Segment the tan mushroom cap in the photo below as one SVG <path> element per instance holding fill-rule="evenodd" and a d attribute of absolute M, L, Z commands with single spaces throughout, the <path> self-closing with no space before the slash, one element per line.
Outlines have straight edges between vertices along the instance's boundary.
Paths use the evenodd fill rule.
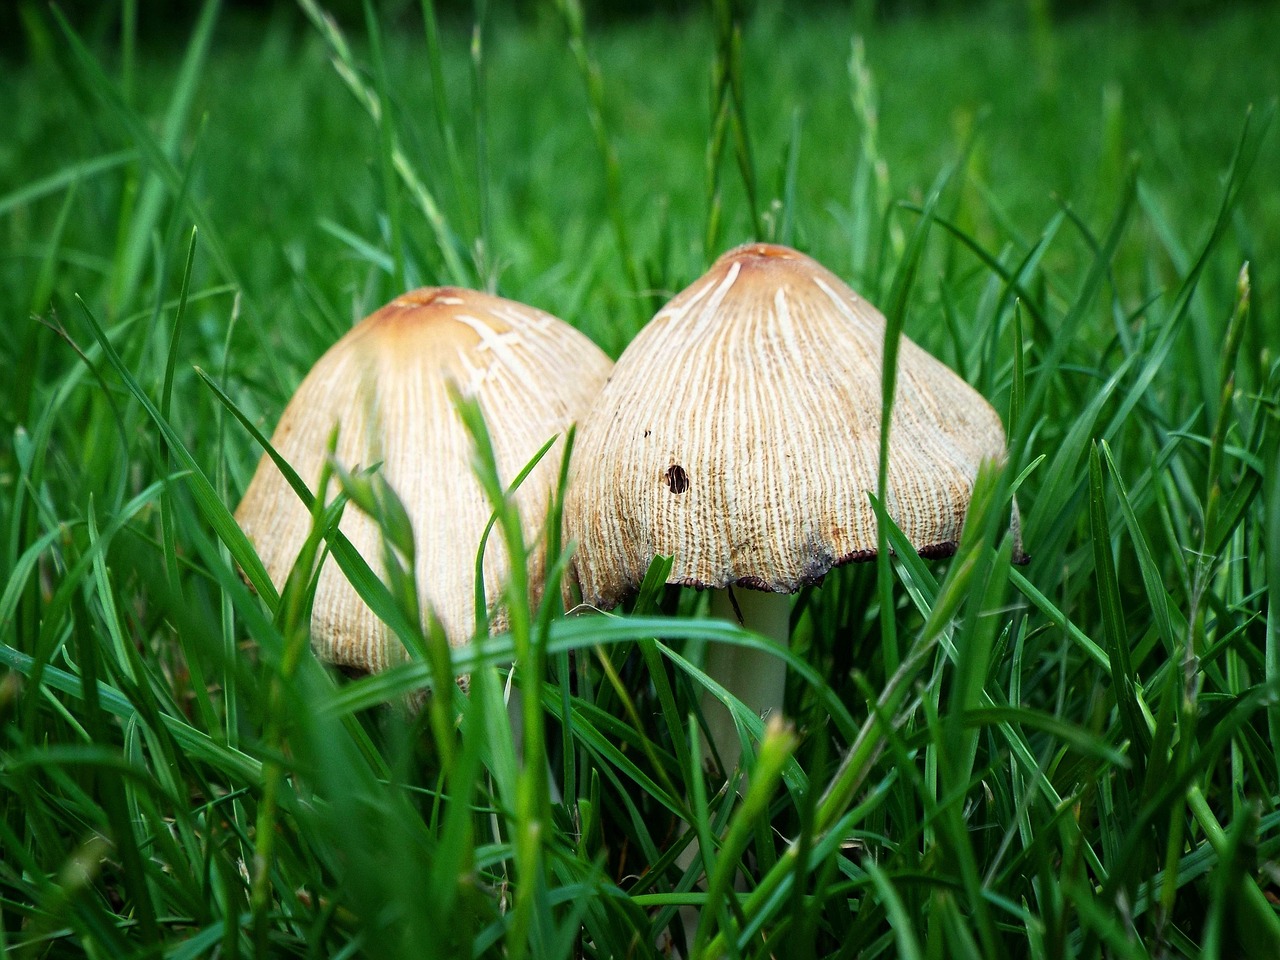
<path fill-rule="evenodd" d="M 704 276 L 672 299 L 628 346 L 578 432 L 565 517 L 567 535 L 579 541 L 574 568 L 586 602 L 609 608 L 636 590 L 655 554 L 674 556 L 669 582 L 700 587 L 742 586 L 787 594 L 819 580 L 834 566 L 875 556 L 878 526 L 867 493 L 877 490 L 884 317 L 829 270 L 799 252 L 777 245 L 749 244 L 724 253 Z M 980 462 L 1006 458 L 1006 441 L 1000 419 L 988 402 L 954 372 L 904 337 L 900 345 L 896 397 L 891 417 L 887 510 L 923 556 L 954 553 Z"/>
<path fill-rule="evenodd" d="M 501 479 L 509 484 L 548 439 L 567 430 L 597 394 L 612 364 L 587 337 L 552 315 L 513 301 L 469 290 L 445 287 L 417 289 L 396 299 L 355 326 L 317 361 L 286 407 L 271 442 L 314 492 L 333 425 L 340 426 L 335 459 L 351 471 L 382 462 L 382 473 L 404 503 L 414 529 L 421 605 L 436 612 L 452 645 L 467 642 L 475 629 L 473 590 L 476 551 L 492 510 L 472 470 L 472 443 L 450 400 L 449 383 L 477 399 L 490 431 Z M 313 649 L 326 661 L 375 672 L 403 658 L 403 646 L 363 602 L 330 557 L 320 572 L 311 622 Z M 281 587 L 308 533 L 311 517 L 269 457 L 263 456 L 235 516 L 255 545 L 274 584 Z M 535 549 L 529 580 L 540 583 L 543 563 L 541 530 L 559 470 L 561 439 L 524 481 L 516 495 L 527 542 Z M 353 507 L 345 509 L 340 528 L 375 571 L 381 573 L 381 533 L 374 522 Z M 487 545 L 484 572 L 490 598 L 495 597 L 510 568 L 501 537 L 495 534 Z"/>

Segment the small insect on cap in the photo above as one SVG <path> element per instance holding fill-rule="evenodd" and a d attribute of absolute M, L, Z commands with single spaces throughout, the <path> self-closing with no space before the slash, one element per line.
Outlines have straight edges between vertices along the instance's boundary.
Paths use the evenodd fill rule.
<path fill-rule="evenodd" d="M 787 594 L 819 580 L 834 566 L 875 556 L 877 524 L 867 494 L 877 489 L 881 408 L 881 374 L 885 319 L 875 308 L 815 260 L 787 247 L 753 242 L 722 255 L 705 275 L 672 299 L 627 347 L 579 430 L 566 509 L 566 532 L 580 542 L 574 568 L 586 602 L 610 608 L 637 588 L 655 554 L 674 556 L 669 582 L 702 587 L 741 586 Z M 1007 446 L 999 417 L 985 399 L 946 366 L 903 337 L 891 425 L 887 509 L 923 556 L 954 553 L 979 465 L 985 459 L 1004 460 Z"/>
<path fill-rule="evenodd" d="M 550 314 L 516 302 L 463 288 L 421 288 L 399 297 L 355 326 L 320 358 L 289 401 L 271 443 L 314 491 L 333 427 L 339 426 L 336 461 L 352 472 L 381 464 L 381 472 L 403 503 L 413 526 L 420 605 L 434 611 L 454 646 L 467 642 L 474 631 L 474 557 L 492 510 L 472 470 L 472 440 L 453 407 L 448 385 L 476 399 L 487 422 L 502 482 L 510 483 L 544 444 L 581 416 L 607 376 L 612 363 L 587 337 Z M 320 659 L 372 672 L 403 658 L 403 646 L 363 602 L 330 557 L 320 572 L 311 621 L 313 646 Z M 276 585 L 281 587 L 310 529 L 310 515 L 270 458 L 264 455 L 236 513 Z M 515 494 L 527 542 L 533 550 L 529 582 L 540 584 L 544 559 L 541 529 L 557 478 L 562 440 L 556 443 Z M 375 571 L 381 572 L 381 531 L 368 517 L 348 505 L 340 529 Z M 489 598 L 496 597 L 510 566 L 501 538 L 494 536 L 486 547 L 484 573 Z"/>

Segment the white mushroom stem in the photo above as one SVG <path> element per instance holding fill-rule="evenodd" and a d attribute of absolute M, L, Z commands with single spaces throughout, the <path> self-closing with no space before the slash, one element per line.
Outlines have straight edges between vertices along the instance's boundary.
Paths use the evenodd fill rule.
<path fill-rule="evenodd" d="M 736 645 L 710 643 L 707 647 L 703 666 L 706 673 L 740 699 L 756 715 L 781 714 L 784 703 L 786 668 L 785 661 L 770 652 Z M 711 616 L 738 624 L 740 612 L 742 626 L 785 647 L 789 644 L 790 600 L 788 595 L 748 589 L 717 589 L 712 592 L 710 610 Z M 704 690 L 699 702 L 710 734 L 710 740 L 723 765 L 725 776 L 730 776 L 742 757 L 740 740 L 731 714 L 717 698 Z"/>
<path fill-rule="evenodd" d="M 781 714 L 784 705 L 786 662 L 770 652 L 736 645 L 709 643 L 703 661 L 703 670 L 758 715 Z M 784 594 L 746 589 L 714 589 L 711 594 L 710 613 L 712 617 L 738 623 L 786 648 L 790 643 L 790 597 Z M 704 761 L 711 764 L 711 745 L 723 764 L 725 777 L 730 776 L 741 760 L 741 743 L 732 717 L 721 701 L 704 689 L 700 697 L 700 706 L 709 732 L 710 746 L 704 738 L 702 745 Z M 688 945 L 693 943 L 701 917 L 701 910 L 683 906 L 679 912 Z M 699 844 L 695 839 L 678 856 L 677 865 L 687 871 L 699 853 Z M 745 782 L 739 782 L 739 794 L 745 794 Z M 735 887 L 741 880 L 740 873 L 735 879 Z"/>

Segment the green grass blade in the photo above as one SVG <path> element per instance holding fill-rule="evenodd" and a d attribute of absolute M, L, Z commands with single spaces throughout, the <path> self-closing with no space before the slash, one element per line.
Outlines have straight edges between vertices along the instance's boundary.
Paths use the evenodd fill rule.
<path fill-rule="evenodd" d="M 216 491 L 177 433 L 152 402 L 136 379 L 124 364 L 104 331 L 86 305 L 81 302 L 82 315 L 107 360 L 165 439 L 172 453 L 188 474 L 188 481 L 198 505 L 222 542 L 228 546 L 238 566 L 243 570 L 257 592 L 273 606 L 278 595 L 265 570 L 245 535 L 218 496 Z"/>
<path fill-rule="evenodd" d="M 1138 687 L 1129 652 L 1129 640 L 1122 611 L 1110 536 L 1110 526 L 1103 483 L 1102 464 L 1099 448 L 1096 444 L 1091 450 L 1089 466 L 1090 486 L 1090 525 L 1103 628 L 1117 705 L 1136 756 L 1139 773 L 1144 772 L 1151 743 L 1150 732 L 1143 720 L 1135 694 Z"/>
<path fill-rule="evenodd" d="M 882 352 L 880 433 L 876 498 L 882 503 L 887 503 L 888 460 L 890 445 L 890 430 L 896 387 L 898 350 L 906 317 L 908 297 L 920 266 L 935 208 L 954 171 L 953 166 L 938 178 L 912 233 L 903 257 L 896 270 L 885 310 L 886 325 Z M 877 573 L 881 611 L 893 611 L 892 572 L 888 545 L 888 533 L 885 524 L 877 523 Z M 880 618 L 882 651 L 886 674 L 893 674 L 899 667 L 901 660 L 894 616 L 885 615 Z"/>
<path fill-rule="evenodd" d="M 378 158 L 383 192 L 382 209 L 387 217 L 390 232 L 393 285 L 398 291 L 407 289 L 406 283 L 405 256 L 402 219 L 394 157 L 396 138 L 394 112 L 390 96 L 390 87 L 382 44 L 381 29 L 371 0 L 364 0 L 363 8 L 374 81 L 373 90 L 378 108 L 374 114 L 378 137 Z"/>

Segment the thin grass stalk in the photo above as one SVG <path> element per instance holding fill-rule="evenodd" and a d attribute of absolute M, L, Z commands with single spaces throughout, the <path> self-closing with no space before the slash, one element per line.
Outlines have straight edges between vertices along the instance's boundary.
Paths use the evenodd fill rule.
<path fill-rule="evenodd" d="M 782 172 L 782 179 L 779 191 L 781 197 L 773 203 L 777 214 L 772 225 L 774 242 L 791 246 L 795 245 L 794 235 L 797 216 L 797 190 L 798 186 L 801 137 L 803 127 L 801 110 L 797 106 L 792 112 L 790 129 Z"/>
<path fill-rule="evenodd" d="M 131 104 L 134 97 L 136 69 L 137 32 L 138 16 L 138 0 L 122 0 L 121 7 L 120 24 L 121 60 L 120 69 L 121 73 L 120 86 L 122 96 L 126 104 Z"/>
<path fill-rule="evenodd" d="M 538 908 L 545 881 L 545 859 L 546 827 L 551 824 L 542 704 L 535 692 L 539 690 L 546 672 L 547 650 L 544 639 L 533 634 L 529 599 L 528 554 L 516 504 L 500 480 L 493 448 L 477 401 L 454 392 L 454 405 L 473 439 L 476 474 L 496 514 L 509 560 L 508 580 L 503 589 L 509 629 L 522 681 L 523 761 L 517 773 L 515 803 L 510 822 L 518 881 L 516 886 L 507 943 L 512 956 L 518 960 L 531 948 L 537 953 L 548 932 L 537 921 L 546 914 Z"/>
<path fill-rule="evenodd" d="M 378 135 L 378 157 L 383 193 L 383 209 L 389 225 L 392 263 L 392 280 L 396 291 L 406 290 L 405 256 L 402 217 L 394 156 L 397 137 L 385 57 L 382 48 L 381 29 L 372 0 L 363 0 L 363 9 L 374 81 L 374 89 L 380 109 L 374 119 Z"/>
<path fill-rule="evenodd" d="M 41 532 L 35 492 L 40 489 L 39 453 L 45 447 L 37 444 L 24 428 L 20 427 L 14 431 L 13 455 L 15 483 L 9 509 L 10 535 L 5 551 L 7 584 L 0 598 L 0 621 L 8 625 L 14 643 L 25 650 L 31 649 L 31 638 L 35 636 L 40 616 L 41 593 L 38 579 L 32 576 L 43 553 L 52 544 L 59 531 Z M 56 405 L 45 411 L 44 422 L 49 422 Z"/>
<path fill-rule="evenodd" d="M 608 683 L 614 691 L 625 714 L 635 730 L 641 730 L 645 728 L 634 700 L 610 660 L 601 649 L 597 654 L 597 659 Z M 678 798 L 682 792 L 670 776 L 665 765 L 661 763 L 651 740 L 646 737 L 641 742 L 641 749 L 649 763 L 657 773 L 658 782 L 671 797 Z M 653 645 L 654 641 L 650 640 L 648 644 Z M 656 647 L 653 652 L 656 657 Z"/>
<path fill-rule="evenodd" d="M 1137 180 L 1136 169 L 1132 168 L 1105 239 L 1097 251 L 1087 275 L 1070 308 L 1052 334 L 1053 338 L 1041 358 L 1041 375 L 1037 377 L 1027 401 L 1028 416 L 1034 421 L 1038 420 L 1042 415 L 1049 387 L 1054 381 L 1068 349 L 1076 340 L 1087 309 L 1093 302 L 1107 277 L 1117 248 L 1132 215 Z"/>
<path fill-rule="evenodd" d="M 1249 276 L 1249 264 L 1245 262 L 1238 273 L 1235 304 L 1228 324 L 1219 362 L 1218 379 L 1220 390 L 1217 412 L 1211 434 L 1207 475 L 1209 488 L 1205 500 L 1202 555 L 1209 545 L 1219 541 L 1218 530 L 1223 492 L 1223 457 L 1227 434 L 1233 420 L 1233 403 L 1236 379 L 1235 373 L 1241 344 L 1250 318 L 1250 304 L 1251 288 Z"/>
<path fill-rule="evenodd" d="M 721 247 L 723 226 L 723 201 L 721 189 L 721 168 L 729 121 L 729 106 L 718 86 L 719 81 L 713 77 L 712 87 L 716 91 L 712 97 L 713 108 L 710 133 L 705 159 L 706 177 L 706 214 L 703 243 L 703 256 L 704 266 L 710 263 Z"/>
<path fill-rule="evenodd" d="M 727 55 L 728 91 L 731 95 L 732 109 L 731 116 L 738 167 L 746 195 L 752 232 L 755 237 L 764 237 L 755 165 L 746 112 L 745 85 L 743 77 L 743 31 L 740 15 L 724 18 L 733 24 L 731 30 L 722 36 L 718 48 L 719 55 Z M 717 4 L 723 4 L 727 9 L 734 0 L 712 0 Z"/>
<path fill-rule="evenodd" d="M 713 29 L 717 42 L 716 54 L 712 59 L 709 91 L 711 111 L 711 122 L 706 154 L 706 219 L 703 256 L 704 266 L 710 263 L 720 249 L 723 214 L 723 200 L 721 190 L 722 164 L 728 136 L 731 109 L 728 94 L 727 60 L 721 53 L 719 39 L 729 28 L 720 21 L 727 10 L 726 6 L 713 0 L 710 9 L 713 20 Z"/>
<path fill-rule="evenodd" d="M 475 254 L 478 274 L 485 279 L 486 289 L 493 290 L 496 286 L 497 275 L 492 246 L 491 181 L 489 166 L 488 122 L 488 105 L 484 48 L 484 36 L 487 18 L 487 0 L 474 0 L 474 20 L 470 45 L 470 56 L 472 91 L 472 109 L 478 220 L 477 248 Z"/>
<path fill-rule="evenodd" d="M 76 189 L 94 181 L 103 175 L 125 168 L 140 156 L 136 148 L 128 148 L 84 160 L 69 163 L 55 172 L 18 186 L 0 196 L 0 216 L 6 216 L 18 209 L 65 190 Z"/>
<path fill-rule="evenodd" d="M 937 638 L 922 636 L 913 646 L 895 674 L 890 678 L 874 706 L 872 714 L 859 731 L 858 736 L 823 792 L 818 804 L 811 844 L 816 846 L 833 834 L 858 790 L 885 747 L 886 725 L 898 726 L 901 721 L 898 714 L 911 690 L 915 678 L 926 664 Z M 773 869 L 760 880 L 756 888 L 747 898 L 742 908 L 749 915 L 757 915 L 764 903 L 779 893 L 783 883 L 793 876 L 794 865 L 800 847 L 794 840 L 784 852 Z M 706 957 L 723 956 L 728 949 L 723 929 L 708 943 Z"/>
<path fill-rule="evenodd" d="M 472 271 L 468 270 L 459 253 L 456 237 L 434 194 L 419 176 L 397 138 L 393 136 L 390 152 L 393 167 L 426 218 L 445 266 L 446 281 L 465 286 L 472 285 Z M 297 0 L 304 13 L 325 40 L 333 54 L 333 67 L 356 99 L 376 123 L 380 124 L 383 110 L 389 106 L 361 79 L 359 65 L 337 22 L 321 10 L 315 0 Z"/>
<path fill-rule="evenodd" d="M 717 255 L 721 240 L 722 208 L 720 169 L 728 137 L 732 134 L 737 165 L 746 195 L 750 228 L 755 239 L 764 239 L 766 235 L 761 219 L 755 170 L 745 105 L 745 86 L 742 67 L 742 26 L 733 0 L 711 0 L 710 8 L 715 39 L 715 53 L 712 64 L 711 92 L 712 126 L 707 155 L 707 219 L 704 243 L 704 258 L 708 262 Z"/>
<path fill-rule="evenodd" d="M 49 249 L 41 264 L 32 292 L 29 310 L 34 317 L 49 311 L 60 265 L 60 250 L 71 215 L 80 197 L 79 183 L 73 181 L 67 190 L 49 239 Z M 23 423 L 29 415 L 29 404 L 34 391 L 37 362 L 30 362 L 20 366 L 19 370 L 15 371 L 14 400 L 18 406 L 15 419 Z M 38 346 L 36 339 L 41 329 L 38 324 L 30 324 L 19 334 L 26 341 L 18 355 L 34 361 L 37 356 Z"/>
<path fill-rule="evenodd" d="M 148 884 L 148 874 L 127 809 L 124 785 L 117 771 L 103 769 L 104 774 L 97 783 L 90 779 L 90 788 L 98 797 L 110 828 L 113 849 L 121 859 L 123 882 L 128 899 L 137 915 L 141 937 L 144 943 L 155 944 L 159 939 L 156 911 Z M 94 744 L 107 744 L 113 739 L 107 732 L 105 714 L 99 701 L 98 692 L 100 653 L 85 598 L 80 588 L 72 591 L 71 625 L 77 639 L 79 667 L 83 670 L 87 729 Z"/>
<path fill-rule="evenodd" d="M 135 182 L 135 189 L 126 191 L 124 197 L 125 207 L 120 216 L 121 234 L 116 256 L 112 302 L 120 310 L 132 303 L 140 282 L 152 236 L 163 213 L 166 185 L 155 171 L 147 170 Z M 176 162 L 178 147 L 186 133 L 201 73 L 207 61 L 221 6 L 221 0 L 205 0 L 187 46 L 180 71 L 172 87 L 172 94 L 158 140 L 160 148 L 170 162 Z M 127 94 L 119 91 L 120 104 L 124 111 L 133 113 Z"/>
<path fill-rule="evenodd" d="M 273 607 L 278 601 L 278 594 L 255 552 L 210 483 L 173 428 L 154 405 L 115 351 L 102 328 L 84 303 L 80 302 L 81 311 L 105 357 L 124 382 L 129 392 L 143 408 L 152 422 L 158 427 L 173 453 L 188 473 L 188 481 L 202 509 L 232 552 L 234 558 L 255 590 Z M 125 441 L 121 448 L 128 449 Z"/>
<path fill-rule="evenodd" d="M 783 769 L 794 753 L 798 743 L 795 733 L 775 715 L 770 721 L 760 745 L 750 779 L 743 793 L 743 801 L 734 813 L 715 861 L 705 862 L 705 869 L 709 879 L 703 922 L 699 924 L 691 955 L 695 956 L 705 949 L 708 938 L 715 927 L 705 921 L 707 917 L 714 918 L 717 925 L 733 934 L 721 905 L 729 896 L 755 825 L 767 818 L 770 800 L 781 780 Z M 709 831 L 700 830 L 700 850 L 711 851 Z M 733 796 L 739 792 L 731 789 L 728 795 Z"/>
<path fill-rule="evenodd" d="M 905 322 L 908 296 L 921 261 L 934 210 L 942 191 L 954 171 L 954 166 L 935 182 L 924 210 L 914 229 L 904 257 L 898 266 L 885 310 L 886 323 L 882 354 L 882 386 L 879 455 L 876 495 L 880 503 L 887 503 L 887 487 L 890 428 L 896 387 L 897 359 L 901 335 Z M 892 585 L 892 572 L 887 529 L 880 522 L 877 534 L 877 580 L 880 605 L 881 648 L 886 675 L 892 675 L 899 669 L 900 661 Z"/>
<path fill-rule="evenodd" d="M 238 674 L 234 669 L 223 669 L 222 674 L 222 685 L 223 736 L 230 747 L 238 747 L 240 735 L 239 728 L 240 703 Z M 226 502 L 230 502 L 230 495 L 226 451 L 226 408 L 220 404 L 214 411 L 216 430 L 215 456 L 217 465 L 213 482 L 218 495 Z M 221 650 L 224 664 L 236 663 L 237 640 L 234 610 L 231 596 L 225 592 L 218 592 L 218 603 L 222 637 Z M 226 383 L 231 353 L 231 345 L 238 322 L 240 298 L 236 297 L 233 301 L 222 346 L 220 379 Z M 231 566 L 231 555 L 225 544 L 218 543 L 219 560 L 226 568 Z"/>
<path fill-rule="evenodd" d="M 284 775 L 283 757 L 287 722 L 286 690 L 293 681 L 299 662 L 310 646 L 310 612 L 323 529 L 327 525 L 324 496 L 332 472 L 328 458 L 322 466 L 317 486 L 319 493 L 311 505 L 311 528 L 283 588 L 276 621 L 284 641 L 280 659 L 268 680 L 266 722 L 263 737 L 267 757 L 263 766 L 262 796 L 259 801 L 255 829 L 254 857 L 251 878 L 250 908 L 253 919 L 255 957 L 264 960 L 271 954 L 268 910 L 272 904 L 271 887 L 279 792 Z M 331 458 L 336 447 L 337 429 L 329 437 L 328 448 Z"/>
<path fill-rule="evenodd" d="M 547 635 L 555 618 L 564 614 L 565 597 L 569 596 L 568 570 L 575 544 L 563 542 L 563 515 L 564 495 L 568 485 L 570 464 L 576 436 L 576 425 L 571 425 L 566 433 L 554 495 L 549 506 L 544 542 L 547 569 L 555 574 L 547 576 L 544 595 L 537 618 L 537 628 L 540 634 Z M 580 798 L 577 759 L 571 715 L 571 668 L 568 654 L 555 657 L 555 674 L 559 689 L 562 722 L 561 733 L 562 772 L 560 789 L 563 799 L 572 806 L 575 819 L 583 816 L 577 804 Z"/>
<path fill-rule="evenodd" d="M 1099 445 L 1091 448 L 1089 465 L 1090 487 L 1090 527 L 1104 635 L 1106 640 L 1117 707 L 1137 761 L 1139 775 L 1144 774 L 1151 747 L 1150 731 L 1137 704 L 1137 697 L 1140 686 L 1135 673 L 1130 653 L 1130 642 L 1124 623 L 1110 533 L 1110 526 L 1105 498 Z"/>
<path fill-rule="evenodd" d="M 185 191 L 186 177 L 177 169 L 168 152 L 143 118 L 129 107 L 101 66 L 56 5 L 50 11 L 71 52 L 72 62 L 87 84 L 135 146 L 129 153 L 130 159 L 135 155 L 156 174 L 172 196 L 181 199 L 181 206 L 200 229 L 207 249 L 219 272 L 244 300 L 251 314 L 258 314 L 256 302 L 241 278 L 220 232 L 202 204 L 196 203 Z M 190 45 L 181 86 L 175 92 L 174 108 L 171 112 L 171 128 L 180 123 L 182 96 L 189 97 L 197 81 L 197 67 L 203 63 L 204 47 L 216 22 L 217 2 L 208 0 L 200 15 L 199 28 Z M 274 352 L 259 341 L 259 347 L 276 377 L 280 379 Z M 118 290 L 113 302 L 119 304 L 123 294 Z M 103 169 L 107 168 L 107 158 L 103 157 Z M 123 154 L 118 154 L 122 163 L 126 162 Z"/>
<path fill-rule="evenodd" d="M 173 383 L 190 285 L 191 273 L 195 255 L 197 235 L 197 228 L 192 228 L 178 301 L 170 334 L 169 350 L 164 372 L 158 407 L 161 415 L 166 420 L 170 419 Z M 181 586 L 178 568 L 172 499 L 171 493 L 162 500 L 161 520 L 166 566 L 171 590 L 181 594 Z M 167 477 L 171 469 L 171 454 L 166 444 L 161 442 L 162 469 Z"/>
<path fill-rule="evenodd" d="M 457 203 L 462 206 L 466 192 L 464 187 L 465 179 L 460 152 L 448 102 L 443 66 L 444 57 L 439 35 L 435 0 L 420 0 L 431 80 L 436 123 L 439 135 L 444 145 L 448 164 L 451 174 Z"/>
<path fill-rule="evenodd" d="M 606 105 L 602 72 L 597 61 L 592 57 L 586 41 L 583 11 L 580 0 L 555 0 L 568 36 L 568 44 L 583 81 L 587 98 L 588 115 L 599 155 L 604 167 L 606 205 L 628 286 L 638 309 L 647 303 L 640 268 L 633 251 L 622 189 L 621 166 L 605 120 Z"/>
<path fill-rule="evenodd" d="M 886 251 L 896 262 L 903 257 L 906 240 L 900 224 L 888 215 L 891 192 L 888 166 L 879 146 L 878 94 L 873 73 L 867 60 L 864 36 L 856 34 L 851 39 L 848 66 L 851 105 L 858 129 L 857 157 L 851 182 L 850 211 L 850 251 L 852 273 L 873 291 L 878 289 L 882 264 L 879 254 Z M 883 231 L 883 237 L 875 238 L 876 229 Z"/>

